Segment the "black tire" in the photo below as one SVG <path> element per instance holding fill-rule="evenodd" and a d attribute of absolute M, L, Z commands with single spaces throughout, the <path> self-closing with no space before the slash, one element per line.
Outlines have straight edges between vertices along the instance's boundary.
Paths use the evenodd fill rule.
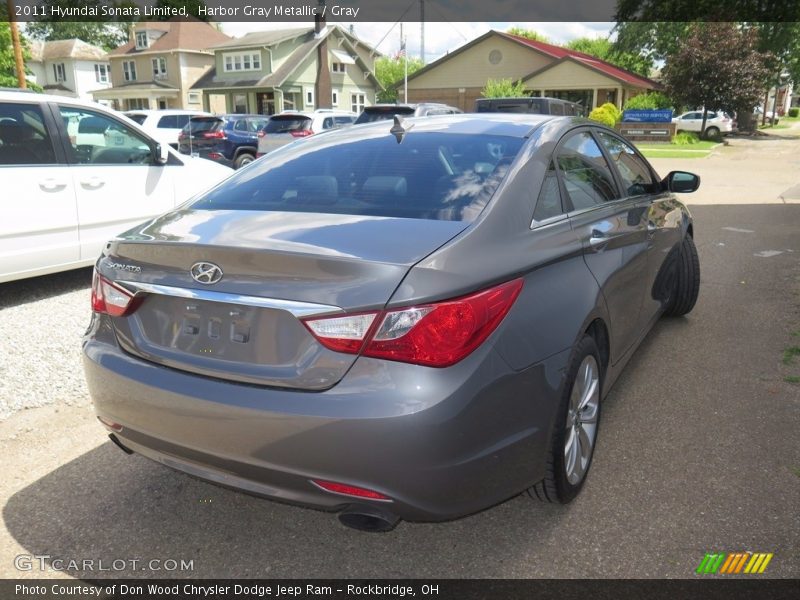
<path fill-rule="evenodd" d="M 234 168 L 238 169 L 254 161 L 255 157 L 251 154 L 247 153 L 242 153 L 235 159 L 234 164 Z"/>
<path fill-rule="evenodd" d="M 691 236 L 687 234 L 684 238 L 678 254 L 675 277 L 675 286 L 665 312 L 665 316 L 682 316 L 688 314 L 694 307 L 698 298 L 700 282 L 700 268 L 698 254 L 695 245 Z"/>
<path fill-rule="evenodd" d="M 533 499 L 545 502 L 565 504 L 573 500 L 583 487 L 591 465 L 594 449 L 596 445 L 604 374 L 599 352 L 595 340 L 586 334 L 574 348 L 567 371 L 566 382 L 550 436 L 550 446 L 546 460 L 546 474 L 544 479 L 527 490 L 527 494 Z M 597 368 L 597 400 L 595 414 L 594 437 L 587 463 L 581 479 L 576 483 L 571 483 L 568 478 L 565 455 L 565 446 L 570 427 L 566 425 L 570 409 L 570 401 L 574 387 L 578 384 L 578 372 L 587 357 L 593 357 Z"/>
<path fill-rule="evenodd" d="M 720 134 L 720 129 L 715 126 L 711 126 L 706 129 L 706 136 L 704 136 L 708 139 L 713 139 L 717 138 Z"/>

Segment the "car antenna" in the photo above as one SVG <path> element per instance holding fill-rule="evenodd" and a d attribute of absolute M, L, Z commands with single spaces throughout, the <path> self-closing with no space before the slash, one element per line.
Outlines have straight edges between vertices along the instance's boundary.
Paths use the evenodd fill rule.
<path fill-rule="evenodd" d="M 404 119 L 399 115 L 394 115 L 394 123 L 389 132 L 395 136 L 399 145 L 402 142 L 405 135 L 408 131 L 414 127 L 413 123 L 406 125 Z"/>

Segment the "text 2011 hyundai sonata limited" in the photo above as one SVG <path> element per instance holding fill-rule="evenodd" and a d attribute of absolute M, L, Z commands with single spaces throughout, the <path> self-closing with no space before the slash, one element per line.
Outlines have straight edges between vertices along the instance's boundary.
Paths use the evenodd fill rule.
<path fill-rule="evenodd" d="M 478 511 L 526 490 L 541 501 L 568 502 L 581 490 L 592 460 L 602 399 L 645 334 L 662 314 L 681 315 L 691 311 L 699 290 L 699 267 L 690 214 L 671 192 L 693 192 L 700 183 L 695 175 L 674 171 L 661 181 L 641 154 L 611 130 L 580 118 L 481 114 L 377 122 L 307 139 L 253 163 L 204 195 L 111 241 L 96 266 L 91 323 L 84 341 L 85 370 L 97 413 L 119 446 L 196 476 L 263 496 L 339 512 L 343 524 L 364 529 L 388 530 L 399 520 L 445 520 Z"/>

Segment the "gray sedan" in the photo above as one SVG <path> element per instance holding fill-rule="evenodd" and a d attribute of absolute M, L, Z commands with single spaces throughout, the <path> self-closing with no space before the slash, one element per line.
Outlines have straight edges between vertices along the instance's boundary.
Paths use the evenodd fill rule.
<path fill-rule="evenodd" d="M 113 239 L 97 263 L 92 298 L 92 320 L 83 342 L 85 371 L 98 416 L 117 445 L 183 472 L 257 495 L 337 512 L 343 524 L 372 532 L 392 529 L 399 519 L 440 521 L 479 511 L 522 492 L 545 502 L 569 503 L 586 483 L 596 441 L 603 399 L 654 322 L 663 315 L 681 316 L 693 309 L 700 285 L 692 217 L 673 192 L 694 192 L 700 180 L 690 173 L 674 172 L 661 179 L 636 149 L 610 129 L 580 118 L 533 115 L 484 114 L 408 119 L 357 126 L 306 140 L 256 162 L 192 202 Z"/>

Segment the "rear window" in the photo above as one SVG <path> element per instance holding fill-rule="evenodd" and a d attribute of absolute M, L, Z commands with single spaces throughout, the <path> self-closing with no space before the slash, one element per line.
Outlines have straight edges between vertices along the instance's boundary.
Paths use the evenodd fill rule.
<path fill-rule="evenodd" d="M 412 130 L 400 144 L 394 136 L 383 133 L 357 139 L 332 134 L 320 137 L 316 143 L 307 142 L 291 151 L 277 153 L 236 174 L 224 184 L 211 191 L 192 205 L 194 209 L 309 212 L 459 221 L 471 221 L 480 213 L 501 181 L 525 140 L 516 137 L 422 132 L 416 134 Z"/>
<path fill-rule="evenodd" d="M 311 118 L 300 115 L 285 116 L 277 115 L 271 118 L 264 129 L 265 133 L 287 133 L 293 131 L 301 130 L 307 128 L 311 123 Z"/>
<path fill-rule="evenodd" d="M 216 118 L 192 118 L 184 128 L 184 131 L 190 131 L 193 133 L 215 131 L 223 124 L 223 120 Z"/>
<path fill-rule="evenodd" d="M 395 115 L 409 116 L 414 114 L 415 110 L 413 107 L 393 106 L 388 107 L 373 107 L 365 109 L 356 120 L 354 124 L 360 124 L 384 120 L 390 120 Z"/>
<path fill-rule="evenodd" d="M 143 124 L 147 117 L 146 115 L 142 114 L 126 114 L 126 116 L 138 124 L 141 125 Z"/>

